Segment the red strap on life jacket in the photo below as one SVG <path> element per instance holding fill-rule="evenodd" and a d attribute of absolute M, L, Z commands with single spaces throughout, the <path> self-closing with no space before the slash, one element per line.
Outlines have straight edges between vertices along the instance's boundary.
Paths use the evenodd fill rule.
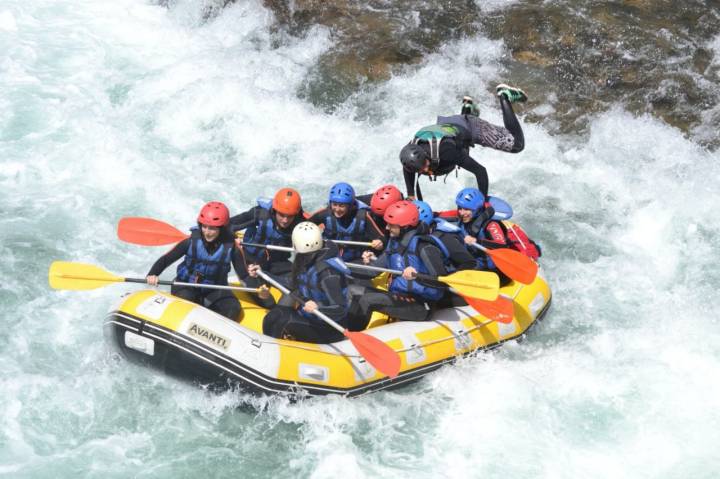
<path fill-rule="evenodd" d="M 501 225 L 497 222 L 493 221 L 488 224 L 485 229 L 490 235 L 489 241 L 501 244 L 505 244 L 506 242 L 504 233 Z"/>

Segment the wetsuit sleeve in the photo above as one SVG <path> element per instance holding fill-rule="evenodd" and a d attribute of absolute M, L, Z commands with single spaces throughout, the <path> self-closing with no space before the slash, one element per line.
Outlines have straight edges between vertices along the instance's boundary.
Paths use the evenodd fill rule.
<path fill-rule="evenodd" d="M 159 258 L 152 266 L 147 276 L 159 276 L 166 268 L 174 263 L 184 256 L 187 251 L 190 244 L 190 237 L 177 244 L 168 252 Z"/>
<path fill-rule="evenodd" d="M 371 217 L 370 213 L 366 213 L 365 221 L 366 223 L 364 235 L 364 239 L 369 242 L 371 242 L 376 239 L 377 239 L 385 243 L 385 233 L 376 223 Z"/>
<path fill-rule="evenodd" d="M 415 185 L 416 173 L 409 172 L 403 168 L 403 173 L 407 194 L 409 196 L 416 196 L 415 191 Z"/>
<path fill-rule="evenodd" d="M 322 208 L 311 215 L 307 220 L 308 221 L 313 223 L 317 225 L 323 225 L 327 216 L 329 212 L 328 208 Z"/>
<path fill-rule="evenodd" d="M 243 278 L 247 276 L 247 272 L 245 268 L 245 262 L 243 257 L 239 249 L 233 246 L 233 250 L 231 254 L 231 258 L 232 264 L 236 274 L 237 274 L 238 278 Z"/>
<path fill-rule="evenodd" d="M 344 280 L 340 275 L 335 273 L 327 272 L 319 282 L 319 286 L 328 298 L 330 304 L 324 305 L 319 305 L 319 310 L 323 313 L 335 320 L 340 320 L 344 318 L 346 314 L 348 298 L 343 291 L 343 286 L 347 287 Z"/>
<path fill-rule="evenodd" d="M 382 254 L 375 259 L 376 260 L 371 261 L 369 265 L 378 267 L 387 268 L 388 266 L 388 261 L 389 259 L 387 254 L 386 253 L 382 253 Z"/>
<path fill-rule="evenodd" d="M 472 255 L 461 241 L 457 235 L 452 234 L 443 234 L 439 239 L 442 241 L 448 251 L 450 262 L 459 270 L 474 269 L 476 265 L 475 257 Z"/>
<path fill-rule="evenodd" d="M 447 274 L 447 270 L 444 264 L 442 253 L 437 246 L 427 243 L 423 244 L 421 243 L 418 247 L 418 255 L 428 270 L 428 274 L 435 276 L 442 276 Z"/>
<path fill-rule="evenodd" d="M 447 274 L 447 270 L 445 267 L 442 254 L 437 246 L 427 243 L 422 243 L 418 245 L 417 252 L 418 256 L 428 270 L 427 274 L 435 276 L 442 276 Z M 438 288 L 445 288 L 448 286 L 442 282 L 426 279 L 415 279 L 416 282 L 428 286 Z"/>
<path fill-rule="evenodd" d="M 479 190 L 487 197 L 488 196 L 489 182 L 488 176 L 486 168 L 473 159 L 465 150 L 458 150 L 459 152 L 457 165 L 475 175 Z"/>
<path fill-rule="evenodd" d="M 255 212 L 258 207 L 256 206 L 247 211 L 237 215 L 230 218 L 230 224 L 229 224 L 231 231 L 236 232 L 245 229 L 253 224 L 256 220 L 256 216 Z"/>

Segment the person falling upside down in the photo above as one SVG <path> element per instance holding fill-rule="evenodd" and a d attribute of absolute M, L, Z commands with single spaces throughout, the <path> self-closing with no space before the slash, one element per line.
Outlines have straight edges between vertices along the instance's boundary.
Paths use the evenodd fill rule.
<path fill-rule="evenodd" d="M 504 127 L 497 126 L 479 118 L 479 110 L 471 97 L 464 97 L 460 115 L 456 115 L 445 117 L 439 116 L 436 124 L 427 126 L 419 130 L 409 144 L 404 146 L 400 152 L 400 160 L 402 164 L 408 199 L 423 199 L 419 184 L 420 175 L 427 175 L 433 180 L 440 176 L 449 174 L 456 168 L 464 169 L 474 174 L 480 191 L 487 197 L 489 182 L 486 169 L 469 155 L 469 148 L 478 145 L 512 153 L 518 153 L 524 149 L 524 138 L 522 129 L 512 107 L 512 103 L 527 101 L 527 96 L 521 89 L 502 84 L 495 87 L 503 114 Z"/>

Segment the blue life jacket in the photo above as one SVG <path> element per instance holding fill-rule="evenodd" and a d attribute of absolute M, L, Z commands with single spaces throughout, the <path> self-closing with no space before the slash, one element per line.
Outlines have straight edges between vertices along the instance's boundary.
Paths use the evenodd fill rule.
<path fill-rule="evenodd" d="M 201 233 L 197 227 L 191 228 L 190 243 L 183 261 L 177 266 L 177 281 L 183 282 L 220 285 L 227 285 L 227 276 L 231 267 L 231 257 L 234 243 L 230 242 L 221 244 L 213 254 L 210 254 L 205 247 Z"/>
<path fill-rule="evenodd" d="M 243 239 L 244 242 L 271 245 L 288 246 L 292 246 L 291 233 L 281 231 L 276 227 L 273 216 L 271 212 L 271 205 L 261 198 L 257 200 L 259 208 L 256 211 L 256 219 L 255 223 L 246 229 Z M 261 248 L 248 246 L 244 246 L 245 251 L 253 256 L 257 256 L 263 252 Z"/>
<path fill-rule="evenodd" d="M 386 252 L 388 258 L 389 268 L 403 271 L 407 267 L 413 267 L 420 273 L 428 274 L 429 271 L 418 255 L 418 243 L 425 241 L 431 242 L 440 249 L 444 256 L 449 257 L 448 251 L 438 238 L 427 235 L 420 235 L 415 232 L 409 232 L 400 240 L 391 237 Z M 423 285 L 414 280 L 409 281 L 398 275 L 393 277 L 389 289 L 390 293 L 398 293 L 402 295 L 410 295 L 426 301 L 437 301 L 445 294 L 443 289 Z"/>
<path fill-rule="evenodd" d="M 299 292 L 306 300 L 311 300 L 317 303 L 320 307 L 330 305 L 330 299 L 323 290 L 320 284 L 321 276 L 326 270 L 333 270 L 342 273 L 338 276 L 342 284 L 342 293 L 345 300 L 341 306 L 344 308 L 345 318 L 349 309 L 348 288 L 345 276 L 350 273 L 348 267 L 340 261 L 335 261 L 337 257 L 320 259 L 305 271 L 299 274 L 297 279 Z M 301 307 L 298 311 L 301 315 L 307 318 L 317 318 L 314 314 L 305 312 Z"/>
<path fill-rule="evenodd" d="M 323 236 L 327 240 L 341 240 L 358 241 L 362 240 L 366 229 L 366 215 L 368 210 L 358 206 L 353 219 L 347 227 L 343 227 L 330 210 L 325 218 Z M 361 256 L 362 252 L 362 248 L 348 247 L 339 245 L 343 251 L 341 256 L 344 261 L 349 261 L 357 258 Z"/>

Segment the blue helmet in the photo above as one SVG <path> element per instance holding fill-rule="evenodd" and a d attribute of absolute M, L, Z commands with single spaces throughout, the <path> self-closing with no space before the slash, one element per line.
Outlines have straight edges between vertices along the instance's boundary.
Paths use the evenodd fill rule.
<path fill-rule="evenodd" d="M 482 208 L 485 202 L 485 196 L 476 188 L 464 188 L 456 196 L 455 202 L 458 207 L 471 210 L 475 213 Z"/>
<path fill-rule="evenodd" d="M 424 223 L 428 225 L 432 223 L 433 219 L 433 213 L 431 208 L 429 204 L 423 201 L 415 200 L 413 202 L 417 208 L 419 212 L 419 220 Z"/>
<path fill-rule="evenodd" d="M 355 199 L 355 192 L 352 186 L 347 183 L 342 182 L 336 184 L 331 187 L 329 194 L 329 202 L 339 203 L 346 204 L 352 204 Z"/>

